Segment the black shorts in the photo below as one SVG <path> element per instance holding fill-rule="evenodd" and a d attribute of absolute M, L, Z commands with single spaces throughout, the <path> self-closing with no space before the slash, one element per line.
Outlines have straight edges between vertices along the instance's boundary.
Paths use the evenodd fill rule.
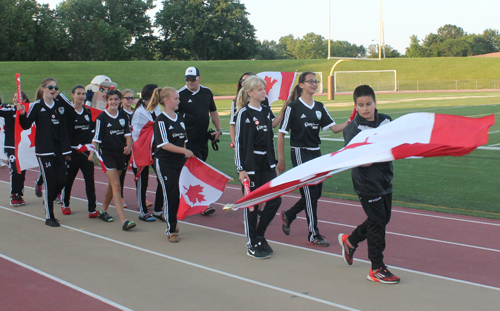
<path fill-rule="evenodd" d="M 102 159 L 105 166 L 107 170 L 118 170 L 120 171 L 126 168 L 126 156 L 123 152 L 123 151 L 116 150 L 106 151 L 102 150 Z"/>

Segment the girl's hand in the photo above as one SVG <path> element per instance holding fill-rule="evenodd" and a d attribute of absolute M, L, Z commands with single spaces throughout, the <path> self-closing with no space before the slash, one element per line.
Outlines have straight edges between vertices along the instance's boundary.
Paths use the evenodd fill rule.
<path fill-rule="evenodd" d="M 239 174 L 239 179 L 241 183 L 242 185 L 244 180 L 246 177 L 250 183 L 250 178 L 248 176 L 247 172 L 243 170 L 244 171 L 240 171 Z"/>
<path fill-rule="evenodd" d="M 286 161 L 278 161 L 278 163 L 276 167 L 277 173 L 278 175 L 285 172 L 285 167 L 286 169 L 285 162 Z"/>
<path fill-rule="evenodd" d="M 87 157 L 88 161 L 93 162 L 94 162 L 94 153 L 95 152 L 91 151 L 89 153 L 88 159 Z"/>
<path fill-rule="evenodd" d="M 184 154 L 186 157 L 186 158 L 190 158 L 194 157 L 194 156 L 193 152 L 188 149 L 185 149 Z"/>
<path fill-rule="evenodd" d="M 124 148 L 124 153 L 125 155 L 129 155 L 131 152 L 131 147 L 127 146 Z"/>
<path fill-rule="evenodd" d="M 20 114 L 24 114 L 25 112 L 25 108 L 23 104 L 17 103 L 15 105 L 17 110 L 20 111 Z"/>

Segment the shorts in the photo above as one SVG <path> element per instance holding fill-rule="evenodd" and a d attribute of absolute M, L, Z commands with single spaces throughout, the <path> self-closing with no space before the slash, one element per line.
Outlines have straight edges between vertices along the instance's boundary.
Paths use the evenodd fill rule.
<path fill-rule="evenodd" d="M 126 155 L 122 153 L 124 152 L 122 151 L 114 151 L 116 150 L 106 151 L 102 150 L 102 159 L 105 166 L 107 170 L 116 170 L 120 171 L 126 168 Z"/>

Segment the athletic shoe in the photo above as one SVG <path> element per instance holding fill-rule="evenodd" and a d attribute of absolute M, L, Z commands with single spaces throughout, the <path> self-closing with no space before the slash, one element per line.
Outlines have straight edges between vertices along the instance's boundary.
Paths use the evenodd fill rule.
<path fill-rule="evenodd" d="M 123 208 L 127 208 L 128 206 L 124 201 L 123 197 L 122 200 L 122 202 Z"/>
<path fill-rule="evenodd" d="M 161 221 L 166 222 L 165 218 L 163 214 L 163 213 L 158 214 L 154 213 L 153 216 L 154 217 L 157 219 L 159 219 Z"/>
<path fill-rule="evenodd" d="M 282 230 L 285 234 L 286 235 L 290 235 L 291 230 L 290 227 L 290 222 L 287 217 L 286 214 L 287 210 L 282 210 L 281 212 L 282 226 Z"/>
<path fill-rule="evenodd" d="M 155 219 L 151 214 L 147 213 L 145 215 L 141 215 L 137 218 L 140 220 L 147 222 L 151 222 L 155 221 Z"/>
<path fill-rule="evenodd" d="M 396 284 L 400 282 L 400 278 L 392 274 L 387 268 L 387 266 L 378 269 L 374 271 L 371 268 L 367 276 L 367 279 L 374 282 L 378 282 L 386 284 Z"/>
<path fill-rule="evenodd" d="M 178 238 L 178 233 L 172 233 L 169 235 L 167 235 L 167 237 L 169 241 L 170 242 L 174 243 L 178 243 L 179 239 Z"/>
<path fill-rule="evenodd" d="M 313 236 L 313 241 L 309 240 L 308 243 L 311 244 L 322 247 L 326 247 L 330 245 L 328 241 L 322 236 L 318 234 L 318 235 Z"/>
<path fill-rule="evenodd" d="M 99 211 L 95 211 L 93 212 L 89 212 L 89 216 L 87 217 L 92 218 L 97 218 L 99 215 Z"/>
<path fill-rule="evenodd" d="M 260 241 L 261 249 L 270 254 L 273 254 L 273 250 L 270 246 L 265 238 L 262 238 Z"/>
<path fill-rule="evenodd" d="M 35 195 L 38 197 L 42 197 L 42 186 L 37 184 L 35 181 Z"/>
<path fill-rule="evenodd" d="M 61 206 L 62 211 L 63 215 L 71 215 L 71 211 L 70 207 L 67 207 Z"/>
<path fill-rule="evenodd" d="M 205 211 L 201 212 L 200 214 L 204 216 L 207 216 L 212 214 L 215 213 L 215 209 L 213 207 L 209 206 L 208 206 Z"/>
<path fill-rule="evenodd" d="M 55 200 L 54 199 L 54 203 L 62 204 L 63 202 L 61 199 L 61 194 L 58 194 Z"/>
<path fill-rule="evenodd" d="M 101 210 L 99 213 L 98 217 L 104 221 L 107 222 L 111 222 L 115 220 L 106 212 Z"/>
<path fill-rule="evenodd" d="M 122 225 L 122 229 L 123 231 L 127 231 L 134 228 L 135 226 L 136 228 L 136 224 L 132 221 L 126 220 Z"/>
<path fill-rule="evenodd" d="M 60 225 L 59 221 L 56 219 L 46 219 L 45 224 L 46 225 L 52 227 L 59 227 Z"/>
<path fill-rule="evenodd" d="M 350 247 L 348 243 L 348 239 L 349 235 L 345 234 L 339 234 L 338 239 L 339 245 L 341 246 L 342 250 L 342 256 L 344 260 L 348 265 L 352 265 L 353 263 L 353 255 L 356 249 L 357 248 Z"/>
<path fill-rule="evenodd" d="M 11 198 L 10 205 L 15 207 L 20 206 L 19 199 L 18 195 L 12 194 Z"/>
<path fill-rule="evenodd" d="M 271 257 L 271 256 L 268 252 L 264 251 L 262 247 L 259 242 L 259 244 L 252 246 L 247 249 L 247 255 L 254 258 L 259 259 L 266 259 Z"/>
<path fill-rule="evenodd" d="M 153 203 L 148 201 L 147 199 L 146 202 L 146 207 L 152 207 L 153 205 Z"/>
<path fill-rule="evenodd" d="M 27 204 L 26 203 L 23 199 L 22 196 L 17 196 L 19 206 L 23 206 Z"/>

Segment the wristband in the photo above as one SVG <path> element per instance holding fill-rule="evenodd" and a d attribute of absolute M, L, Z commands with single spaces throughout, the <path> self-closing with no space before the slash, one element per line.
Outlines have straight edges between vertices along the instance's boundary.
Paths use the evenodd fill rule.
<path fill-rule="evenodd" d="M 217 129 L 216 131 L 220 132 L 222 134 L 223 133 L 221 129 Z"/>
<path fill-rule="evenodd" d="M 235 147 L 234 143 L 229 143 L 229 145 L 231 148 L 235 148 Z"/>

